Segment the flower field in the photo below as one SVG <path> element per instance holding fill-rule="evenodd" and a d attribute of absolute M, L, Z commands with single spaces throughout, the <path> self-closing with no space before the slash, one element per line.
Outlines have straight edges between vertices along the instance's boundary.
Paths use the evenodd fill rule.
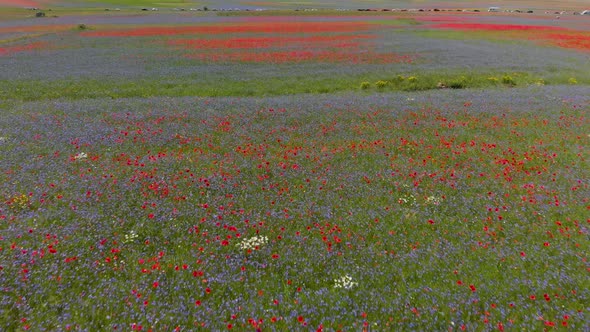
<path fill-rule="evenodd" d="M 533 40 L 543 42 L 563 48 L 570 48 L 586 52 L 590 51 L 590 31 L 578 31 L 557 27 L 523 25 L 480 24 L 451 23 L 433 25 L 432 28 L 441 29 L 453 29 L 467 31 L 485 31 L 494 33 L 499 31 L 508 33 L 509 38 Z"/>
<path fill-rule="evenodd" d="M 220 15 L 211 12 L 128 14 L 63 15 L 52 18 L 0 22 L 0 230 L 0 331 L 521 331 L 584 331 L 590 328 L 590 161 L 590 72 L 583 70 L 588 64 L 588 30 L 576 19 L 525 18 L 485 14 L 476 22 L 471 14 L 401 13 L 289 15 Z"/>

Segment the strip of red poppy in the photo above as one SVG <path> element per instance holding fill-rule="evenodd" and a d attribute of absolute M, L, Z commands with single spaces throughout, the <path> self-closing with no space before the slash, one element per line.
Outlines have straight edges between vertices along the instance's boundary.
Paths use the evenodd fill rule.
<path fill-rule="evenodd" d="M 373 39 L 376 37 L 369 35 L 345 35 L 343 36 L 321 36 L 299 37 L 263 37 L 241 38 L 217 39 L 180 39 L 168 41 L 167 44 L 173 46 L 182 46 L 189 49 L 251 49 L 289 47 L 289 48 L 306 46 L 311 47 L 357 47 L 361 45 L 358 41 Z"/>
<path fill-rule="evenodd" d="M 49 44 L 42 42 L 35 42 L 30 44 L 22 45 L 17 45 L 4 47 L 0 47 L 0 56 L 6 56 L 11 54 L 29 51 L 46 47 Z"/>
<path fill-rule="evenodd" d="M 72 25 L 35 25 L 33 26 L 12 26 L 0 27 L 0 33 L 32 33 L 36 32 L 41 33 L 52 32 L 63 31 L 72 29 Z"/>
<path fill-rule="evenodd" d="M 342 63 L 358 64 L 377 63 L 381 64 L 396 63 L 412 63 L 416 57 L 409 55 L 403 55 L 392 53 L 353 53 L 329 51 L 278 51 L 276 52 L 251 52 L 229 53 L 220 54 L 218 53 L 204 53 L 188 54 L 184 57 L 201 61 L 222 62 L 239 62 L 262 63 L 286 63 L 309 62 L 319 62 Z"/>
<path fill-rule="evenodd" d="M 489 24 L 467 23 L 446 23 L 444 24 L 434 24 L 427 27 L 432 28 L 461 30 L 488 31 L 567 31 L 568 29 L 560 27 L 541 26 L 533 25 L 522 25 L 500 24 Z"/>
<path fill-rule="evenodd" d="M 333 32 L 337 33 L 350 32 L 365 31 L 370 29 L 371 25 L 363 22 L 274 22 L 270 23 L 260 23 L 236 25 L 207 25 L 195 26 L 159 27 L 144 27 L 127 29 L 111 30 L 100 30 L 83 32 L 82 35 L 88 37 L 131 37 L 154 36 L 176 35 L 187 34 L 227 34 L 250 33 L 278 33 L 283 34 L 306 33 L 324 33 Z"/>
<path fill-rule="evenodd" d="M 555 45 L 559 47 L 578 50 L 583 51 L 590 51 L 590 34 L 586 33 L 559 34 L 558 34 L 553 33 L 549 34 L 545 34 L 540 37 L 546 40 L 550 43 Z"/>

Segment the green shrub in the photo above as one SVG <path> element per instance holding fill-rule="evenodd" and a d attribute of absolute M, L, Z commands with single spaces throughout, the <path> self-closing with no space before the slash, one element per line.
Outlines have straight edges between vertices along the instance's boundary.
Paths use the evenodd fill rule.
<path fill-rule="evenodd" d="M 515 81 L 514 80 L 511 76 L 507 75 L 504 75 L 502 78 L 502 82 L 503 84 L 512 86 L 516 85 Z"/>
<path fill-rule="evenodd" d="M 449 84 L 449 87 L 453 89 L 463 89 L 467 87 L 467 81 L 466 77 L 463 76 L 453 81 Z"/>
<path fill-rule="evenodd" d="M 360 85 L 360 88 L 363 90 L 369 89 L 371 84 L 370 83 L 365 81 L 366 82 L 362 82 Z"/>
<path fill-rule="evenodd" d="M 577 82 L 576 78 L 572 77 L 570 79 L 569 77 L 568 83 L 573 85 L 578 84 L 578 80 Z"/>
<path fill-rule="evenodd" d="M 464 82 L 460 81 L 454 81 L 449 84 L 449 87 L 452 89 L 464 89 L 466 86 Z"/>
<path fill-rule="evenodd" d="M 387 86 L 388 84 L 388 82 L 386 81 L 380 80 L 375 83 L 375 84 L 377 88 L 381 89 Z"/>

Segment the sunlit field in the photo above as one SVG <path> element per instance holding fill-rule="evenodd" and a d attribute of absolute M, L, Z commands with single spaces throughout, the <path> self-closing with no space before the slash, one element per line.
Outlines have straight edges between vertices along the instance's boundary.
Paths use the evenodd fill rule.
<path fill-rule="evenodd" d="M 0 331 L 495 331 L 587 331 L 590 327 L 590 228 L 590 16 L 560 14 L 535 8 L 534 13 L 456 11 L 466 2 L 442 3 L 425 2 L 423 11 L 357 11 L 367 5 L 346 0 L 346 11 L 315 0 L 300 6 L 319 10 L 294 10 L 299 5 L 284 1 L 267 10 L 213 10 L 200 3 L 167 3 L 152 12 L 153 3 L 96 6 L 25 0 L 5 2 L 0 21 L 0 252 Z M 227 1 L 227 7 L 263 8 L 266 3 Z M 381 1 L 370 7 L 385 8 Z"/>

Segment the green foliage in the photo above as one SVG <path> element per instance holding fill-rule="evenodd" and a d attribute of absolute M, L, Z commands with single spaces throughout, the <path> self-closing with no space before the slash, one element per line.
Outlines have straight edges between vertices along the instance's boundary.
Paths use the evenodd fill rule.
<path fill-rule="evenodd" d="M 463 89 L 467 87 L 468 85 L 467 79 L 465 76 L 461 76 L 461 77 L 450 82 L 448 86 L 453 89 Z"/>
<path fill-rule="evenodd" d="M 363 81 L 365 82 L 361 82 L 360 87 L 363 90 L 369 89 L 371 85 L 370 82 L 369 82 Z"/>
<path fill-rule="evenodd" d="M 501 80 L 502 84 L 510 86 L 515 86 L 516 84 L 516 83 L 512 77 L 513 76 L 508 75 L 504 75 Z"/>
<path fill-rule="evenodd" d="M 403 82 L 405 79 L 406 78 L 402 75 L 397 75 L 394 79 L 394 81 L 401 82 Z"/>
<path fill-rule="evenodd" d="M 385 88 L 388 84 L 388 82 L 386 81 L 380 80 L 376 82 L 375 81 L 375 86 L 380 89 L 381 89 Z"/>

